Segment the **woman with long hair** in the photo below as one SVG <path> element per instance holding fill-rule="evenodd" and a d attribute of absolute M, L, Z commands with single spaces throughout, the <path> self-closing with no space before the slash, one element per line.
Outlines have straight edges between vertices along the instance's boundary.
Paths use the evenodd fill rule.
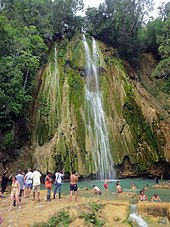
<path fill-rule="evenodd" d="M 18 182 L 16 177 L 13 176 L 12 179 L 12 186 L 11 191 L 10 202 L 10 206 L 9 211 L 12 210 L 13 205 L 14 201 L 14 199 L 15 199 L 19 207 L 20 210 L 21 208 L 21 204 L 19 198 L 20 190 L 20 186 L 19 182 Z"/>

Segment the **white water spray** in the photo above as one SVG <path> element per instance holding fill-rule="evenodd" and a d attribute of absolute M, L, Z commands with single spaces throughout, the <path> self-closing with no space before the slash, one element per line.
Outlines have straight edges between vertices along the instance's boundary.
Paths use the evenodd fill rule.
<path fill-rule="evenodd" d="M 147 223 L 146 223 L 142 217 L 137 214 L 137 205 L 135 204 L 131 204 L 130 211 L 130 213 L 129 220 L 136 221 L 136 223 L 137 223 L 139 227 L 148 227 Z"/>
<path fill-rule="evenodd" d="M 57 54 L 57 49 L 55 44 L 54 53 L 54 79 L 53 83 L 54 81 L 54 86 L 56 86 L 57 92 L 57 99 L 59 110 L 57 112 L 57 117 L 60 122 L 61 115 L 60 117 L 61 102 L 60 86 L 60 76 L 58 67 Z"/>
<path fill-rule="evenodd" d="M 87 133 L 91 139 L 92 143 L 92 154 L 95 166 L 95 171 L 100 179 L 109 178 L 114 178 L 115 176 L 112 157 L 110 149 L 108 134 L 106 126 L 105 115 L 103 110 L 102 103 L 101 93 L 99 89 L 99 77 L 100 57 L 100 53 L 95 40 L 92 38 L 92 55 L 85 37 L 83 34 L 83 42 L 85 51 L 86 67 L 86 80 L 87 82 L 85 88 L 86 108 L 87 112 L 86 121 L 86 127 Z"/>

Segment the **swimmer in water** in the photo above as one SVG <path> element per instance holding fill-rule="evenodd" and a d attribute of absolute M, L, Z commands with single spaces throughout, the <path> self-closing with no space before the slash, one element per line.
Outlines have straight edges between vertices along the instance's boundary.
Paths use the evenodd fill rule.
<path fill-rule="evenodd" d="M 152 198 L 151 201 L 152 202 L 161 202 L 161 200 L 159 196 L 155 193 Z"/>

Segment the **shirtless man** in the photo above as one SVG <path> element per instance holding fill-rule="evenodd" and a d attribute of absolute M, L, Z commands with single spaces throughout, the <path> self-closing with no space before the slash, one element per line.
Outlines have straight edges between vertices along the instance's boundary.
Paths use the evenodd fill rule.
<path fill-rule="evenodd" d="M 95 185 L 93 185 L 94 194 L 98 194 L 101 195 L 101 191 L 99 187 Z"/>
<path fill-rule="evenodd" d="M 116 184 L 116 194 L 118 194 L 122 193 L 122 188 L 118 182 Z"/>
<path fill-rule="evenodd" d="M 77 172 L 74 170 L 70 176 L 70 201 L 72 201 L 72 195 L 74 190 L 75 194 L 75 198 L 77 202 L 78 196 L 78 189 L 77 184 L 79 175 L 75 173 Z"/>

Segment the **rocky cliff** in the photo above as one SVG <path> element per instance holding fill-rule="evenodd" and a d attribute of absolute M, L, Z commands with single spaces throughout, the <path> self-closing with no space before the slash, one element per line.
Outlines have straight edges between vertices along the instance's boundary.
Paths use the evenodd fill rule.
<path fill-rule="evenodd" d="M 139 69 L 135 70 L 129 66 L 127 62 L 123 62 L 118 56 L 116 50 L 109 47 L 98 41 L 97 44 L 100 50 L 99 83 L 108 134 L 110 148 L 115 168 L 118 176 L 132 176 L 144 174 L 158 175 L 162 173 L 166 173 L 169 168 L 170 156 L 170 114 L 156 98 L 151 94 L 150 90 L 151 86 L 154 82 L 150 76 L 157 63 L 154 59 L 151 54 L 142 54 Z M 85 56 L 83 44 L 81 35 L 76 37 L 70 41 L 64 39 L 59 43 L 54 44 L 51 50 L 48 63 L 43 71 L 39 76 L 39 82 L 38 95 L 35 102 L 31 125 L 31 146 L 28 148 L 32 155 L 32 161 L 33 165 L 38 167 L 44 173 L 49 170 L 53 171 L 57 168 L 64 168 L 67 173 L 72 169 L 76 167 L 80 174 L 86 176 L 95 173 L 94 158 L 92 154 L 92 145 L 94 142 L 87 132 L 86 125 L 85 91 L 86 78 L 85 73 Z M 91 39 L 87 39 L 90 47 L 92 46 Z"/>

